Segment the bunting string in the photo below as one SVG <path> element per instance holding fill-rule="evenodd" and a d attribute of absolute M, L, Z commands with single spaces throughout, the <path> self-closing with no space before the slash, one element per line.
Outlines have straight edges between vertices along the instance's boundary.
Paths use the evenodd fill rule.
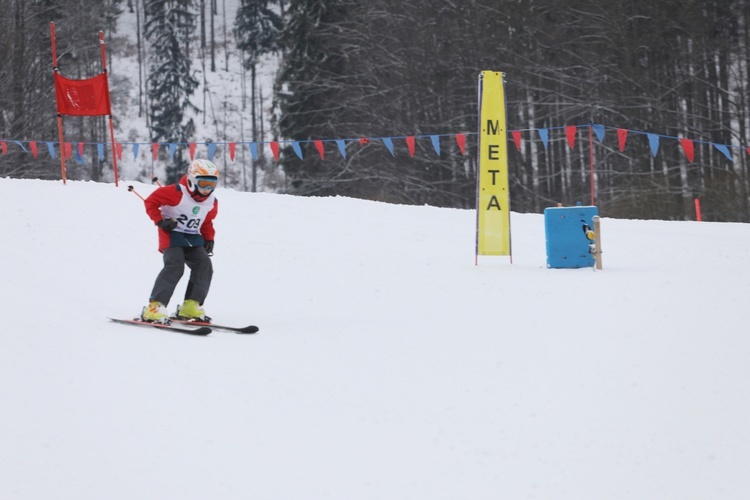
<path fill-rule="evenodd" d="M 225 147 L 232 162 L 236 160 L 237 146 L 248 147 L 253 160 L 257 160 L 261 152 L 268 148 L 276 162 L 280 159 L 282 148 L 289 146 L 299 159 L 303 161 L 308 146 L 312 146 L 321 160 L 326 160 L 327 144 L 335 145 L 342 158 L 347 159 L 347 147 L 351 144 L 367 145 L 380 142 L 392 156 L 396 157 L 395 141 L 404 141 L 410 158 L 416 155 L 418 140 L 428 139 L 433 151 L 439 158 L 442 154 L 441 141 L 454 141 L 462 156 L 466 154 L 466 137 L 476 136 L 477 132 L 460 132 L 458 133 L 402 135 L 395 136 L 297 140 L 284 140 L 249 142 L 217 142 L 213 141 L 184 143 L 178 142 L 116 142 L 115 149 L 118 159 L 122 159 L 125 149 L 132 150 L 133 160 L 137 160 L 141 146 L 150 148 L 152 160 L 158 160 L 160 150 L 164 149 L 172 160 L 178 148 L 187 148 L 190 158 L 194 158 L 199 146 L 204 150 L 209 160 L 213 161 L 219 146 Z M 522 150 L 523 140 L 540 139 L 546 151 L 553 136 L 561 132 L 570 149 L 575 149 L 579 129 L 591 130 L 600 142 L 604 142 L 608 130 L 616 131 L 619 151 L 623 153 L 628 143 L 628 138 L 633 135 L 646 137 L 652 156 L 657 157 L 662 140 L 678 141 L 686 158 L 690 163 L 694 162 L 696 145 L 707 145 L 716 149 L 730 162 L 734 161 L 733 151 L 743 150 L 750 155 L 750 146 L 725 144 L 591 123 L 531 129 L 508 130 L 509 139 L 518 151 Z M 41 143 L 46 145 L 49 156 L 54 159 L 61 149 L 58 141 L 0 139 L 0 150 L 3 155 L 8 155 L 9 145 L 15 144 L 25 153 L 38 157 Z M 65 142 L 61 150 L 66 159 L 71 159 L 75 150 L 75 162 L 84 163 L 87 147 L 94 147 L 99 161 L 104 160 L 106 142 Z"/>

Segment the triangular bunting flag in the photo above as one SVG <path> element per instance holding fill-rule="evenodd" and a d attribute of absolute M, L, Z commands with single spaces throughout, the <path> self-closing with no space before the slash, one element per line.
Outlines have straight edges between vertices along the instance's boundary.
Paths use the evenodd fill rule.
<path fill-rule="evenodd" d="M 7 142 L 3 140 L 4 141 L 0 141 L 0 149 L 2 150 L 2 154 L 4 155 L 7 154 L 7 148 L 8 150 L 7 143 Z"/>
<path fill-rule="evenodd" d="M 391 138 L 385 137 L 386 138 L 382 138 L 382 140 L 391 155 L 395 157 L 394 146 L 392 141 Z"/>
<path fill-rule="evenodd" d="M 712 143 L 714 147 L 724 155 L 729 161 L 733 161 L 732 155 L 731 154 L 726 145 L 720 144 Z"/>
<path fill-rule="evenodd" d="M 407 136 L 405 139 L 406 141 L 410 157 L 414 158 L 415 150 L 415 137 L 413 136 Z"/>
<path fill-rule="evenodd" d="M 567 142 L 570 148 L 573 149 L 575 148 L 575 142 L 577 131 L 577 126 L 573 125 L 569 125 L 565 127 L 565 130 Z"/>
<path fill-rule="evenodd" d="M 441 155 L 440 148 L 439 136 L 435 135 L 431 135 L 430 137 L 433 147 L 433 148 L 438 156 L 440 156 Z"/>
<path fill-rule="evenodd" d="M 600 142 L 603 142 L 605 135 L 605 128 L 603 125 L 599 124 L 591 124 L 591 126 L 595 134 Z"/>
<path fill-rule="evenodd" d="M 516 147 L 517 151 L 521 152 L 521 132 L 519 131 L 513 131 L 511 132 L 514 143 Z"/>
<path fill-rule="evenodd" d="M 694 144 L 692 140 L 684 138 L 680 138 L 679 140 L 686 157 L 691 164 L 694 160 Z"/>
<path fill-rule="evenodd" d="M 79 142 L 78 144 L 77 142 L 76 155 L 75 159 L 78 164 L 84 163 L 83 155 L 84 153 L 84 149 L 85 143 L 81 142 Z"/>
<path fill-rule="evenodd" d="M 589 139 L 595 133 L 599 142 L 604 142 L 607 127 L 617 131 L 619 151 L 624 152 L 629 133 L 634 133 L 647 136 L 652 157 L 657 158 L 662 138 L 677 139 L 688 162 L 695 163 L 695 141 L 687 138 L 672 137 L 643 131 L 611 127 L 594 123 L 584 125 L 568 125 L 549 128 L 526 129 L 530 132 L 536 130 L 545 148 L 549 148 L 549 132 L 565 128 L 566 142 L 571 149 L 575 149 L 579 127 L 589 127 Z M 325 160 L 325 142 L 335 142 L 343 158 L 347 158 L 346 148 L 348 142 L 358 142 L 361 146 L 368 145 L 372 141 L 382 141 L 392 156 L 396 156 L 394 140 L 404 138 L 410 157 L 414 159 L 417 138 L 429 138 L 436 155 L 441 156 L 441 137 L 449 134 L 420 135 L 368 138 L 311 140 L 295 141 L 275 141 L 268 143 L 276 161 L 280 160 L 281 146 L 290 145 L 299 159 L 304 160 L 303 143 L 312 142 L 319 155 L 321 160 Z M 74 160 L 80 163 L 85 163 L 85 147 L 89 144 L 96 146 L 99 161 L 105 161 L 107 143 L 67 142 L 63 144 L 43 141 L 46 145 L 51 158 L 56 158 L 55 144 L 59 146 L 60 152 L 68 160 L 75 154 Z M 112 148 L 114 157 L 122 159 L 123 145 L 133 145 L 133 160 L 139 160 L 139 144 L 150 145 L 151 155 L 154 161 L 158 160 L 161 146 L 168 145 L 170 159 L 173 159 L 177 148 L 186 145 L 186 143 L 130 143 L 115 143 Z M 194 159 L 198 145 L 207 145 L 207 159 L 214 160 L 218 145 L 228 145 L 230 160 L 235 162 L 237 142 L 224 142 L 216 143 L 207 138 L 206 142 L 187 142 L 191 160 Z M 12 139 L 0 140 L 0 154 L 7 155 L 9 150 L 9 143 L 15 143 L 24 152 L 33 154 L 34 159 L 38 157 L 39 141 L 23 141 Z M 733 162 L 732 145 L 709 143 L 728 160 Z M 523 130 L 511 130 L 510 134 L 517 151 L 523 151 Z M 266 142 L 247 143 L 254 161 L 265 153 L 261 148 Z M 466 155 L 466 133 L 453 134 L 461 154 Z M 741 147 L 750 155 L 750 145 Z"/>
<path fill-rule="evenodd" d="M 314 140 L 314 145 L 322 161 L 323 160 L 325 159 L 325 150 L 324 145 L 322 140 Z"/>
<path fill-rule="evenodd" d="M 655 134 L 651 133 L 647 133 L 650 148 L 652 152 L 653 157 L 656 157 L 658 152 L 659 146 L 659 136 Z"/>
<path fill-rule="evenodd" d="M 465 155 L 466 138 L 465 134 L 456 134 L 455 136 L 456 142 L 462 155 Z"/>
<path fill-rule="evenodd" d="M 624 129 L 617 129 L 618 138 L 619 150 L 620 152 L 624 151 L 628 134 L 628 130 Z"/>
<path fill-rule="evenodd" d="M 537 131 L 543 143 L 544 148 L 547 149 L 549 141 L 549 130 L 546 128 L 539 128 L 541 129 L 537 129 Z"/>
<path fill-rule="evenodd" d="M 345 140 L 341 139 L 337 140 L 336 139 L 337 146 L 338 148 L 340 153 L 345 160 L 346 158 L 346 144 Z"/>
<path fill-rule="evenodd" d="M 300 144 L 298 141 L 292 141 L 292 147 L 295 153 L 299 158 L 299 159 L 303 159 L 303 156 Z"/>

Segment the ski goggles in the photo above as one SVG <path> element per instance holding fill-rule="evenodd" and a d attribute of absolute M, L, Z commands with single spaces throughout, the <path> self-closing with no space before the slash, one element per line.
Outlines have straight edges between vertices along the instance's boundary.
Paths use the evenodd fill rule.
<path fill-rule="evenodd" d="M 215 177 L 196 177 L 196 183 L 198 188 L 204 190 L 208 189 L 212 190 L 216 188 L 218 179 Z"/>

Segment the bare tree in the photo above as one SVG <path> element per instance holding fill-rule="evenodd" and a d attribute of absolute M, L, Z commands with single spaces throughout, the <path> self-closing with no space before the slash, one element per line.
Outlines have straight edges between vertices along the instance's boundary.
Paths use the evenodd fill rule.
<path fill-rule="evenodd" d="M 319 161 L 310 154 L 303 162 L 288 150 L 283 163 L 297 193 L 342 194 L 411 203 L 428 203 L 450 206 L 474 206 L 474 152 L 465 157 L 452 150 L 442 150 L 439 159 L 426 153 L 412 159 L 405 154 L 401 135 L 417 134 L 422 151 L 431 149 L 425 135 L 476 130 L 476 75 L 486 68 L 505 72 L 509 128 L 522 132 L 521 151 L 509 147 L 513 209 L 533 212 L 557 202 L 570 203 L 590 200 L 593 161 L 596 203 L 610 215 L 684 219 L 691 216 L 693 198 L 702 197 L 711 217 L 724 220 L 749 220 L 747 158 L 737 153 L 731 163 L 712 143 L 738 147 L 746 142 L 748 58 L 750 8 L 741 1 L 704 0 L 695 2 L 636 0 L 612 4 L 586 0 L 471 0 L 460 2 L 374 0 L 370 2 L 339 1 L 326 3 L 291 1 L 285 35 L 287 50 L 278 83 L 279 129 L 283 137 L 303 141 L 318 137 L 396 137 L 394 159 L 379 140 L 363 146 L 350 142 L 350 156 Z M 695 162 L 687 161 L 679 145 L 680 136 L 697 140 Z M 633 129 L 625 151 L 620 152 L 616 129 Z M 577 125 L 573 150 L 567 143 L 565 125 Z M 648 133 L 658 134 L 659 152 L 654 157 Z M 603 141 L 593 134 L 594 124 L 607 126 Z M 540 131 L 548 132 L 549 142 L 541 141 Z"/>

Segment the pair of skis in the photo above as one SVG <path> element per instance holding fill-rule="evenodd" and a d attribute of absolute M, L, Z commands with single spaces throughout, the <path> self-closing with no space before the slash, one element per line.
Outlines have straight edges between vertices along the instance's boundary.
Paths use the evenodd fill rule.
<path fill-rule="evenodd" d="M 192 320 L 188 320 L 177 318 L 170 318 L 168 323 L 161 323 L 145 321 L 139 318 L 129 319 L 108 318 L 115 323 L 145 327 L 150 327 L 185 334 L 200 336 L 205 336 L 211 334 L 213 329 L 243 334 L 254 334 L 260 330 L 257 326 L 251 325 L 244 327 L 236 327 Z"/>

